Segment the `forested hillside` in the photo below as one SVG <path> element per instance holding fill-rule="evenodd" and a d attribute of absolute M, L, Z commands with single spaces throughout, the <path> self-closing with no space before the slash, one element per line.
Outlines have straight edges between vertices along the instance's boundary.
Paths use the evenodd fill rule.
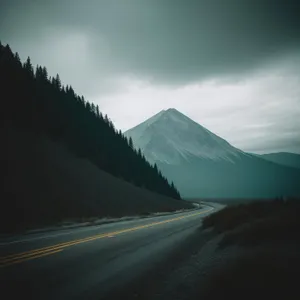
<path fill-rule="evenodd" d="M 133 147 L 131 139 L 127 139 L 121 132 L 116 130 L 107 115 L 103 116 L 98 107 L 76 94 L 71 86 L 62 86 L 59 75 L 50 78 L 45 67 L 37 66 L 35 71 L 29 57 L 23 65 L 17 53 L 13 54 L 9 46 L 0 46 L 0 57 L 1 107 L 1 122 L 7 122 L 14 126 L 40 134 L 44 134 L 52 140 L 62 142 L 74 153 L 82 158 L 87 158 L 99 168 L 119 178 L 123 179 L 136 185 L 167 196 L 180 199 L 180 195 L 173 184 L 169 184 L 166 178 L 162 176 L 156 165 L 152 166 L 146 160 L 140 151 L 136 151 Z"/>
<path fill-rule="evenodd" d="M 1 93 L 0 130 L 1 141 L 0 156 L 0 175 L 2 179 L 0 191 L 1 205 L 0 224 L 1 232 L 6 233 L 58 223 L 67 220 L 78 220 L 94 217 L 116 217 L 142 214 L 161 211 L 172 211 L 184 208 L 189 208 L 193 205 L 180 199 L 180 195 L 175 187 L 161 174 L 156 165 L 150 165 L 139 150 L 133 148 L 132 141 L 116 130 L 107 116 L 103 116 L 98 107 L 76 94 L 71 86 L 63 86 L 58 75 L 54 79 L 48 76 L 46 68 L 39 66 L 34 70 L 29 58 L 22 64 L 18 54 L 13 54 L 9 46 L 0 46 L 0 89 Z"/>

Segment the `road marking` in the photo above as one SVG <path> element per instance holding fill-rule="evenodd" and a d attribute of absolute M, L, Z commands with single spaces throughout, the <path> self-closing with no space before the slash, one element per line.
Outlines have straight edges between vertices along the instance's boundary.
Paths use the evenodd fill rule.
<path fill-rule="evenodd" d="M 58 253 L 64 250 L 62 249 L 58 250 L 52 251 L 45 252 L 47 253 L 36 254 L 33 256 L 17 259 L 13 259 L 7 262 L 2 265 L 2 261 L 1 263 L 1 267 L 9 266 L 15 264 L 21 263 L 26 261 L 43 257 L 54 254 Z"/>
<path fill-rule="evenodd" d="M 3 257 L 2 257 L 0 262 L 1 264 L 5 264 L 14 260 L 19 259 L 30 258 L 38 255 L 42 255 L 46 253 L 50 253 L 54 251 L 61 250 L 63 250 L 63 246 L 58 247 L 54 246 L 53 249 L 39 249 L 29 252 L 24 252 L 19 254 Z"/>
<path fill-rule="evenodd" d="M 94 235 L 89 237 L 84 238 L 58 244 L 46 247 L 39 248 L 24 252 L 8 255 L 0 258 L 0 266 L 2 267 L 13 264 L 18 263 L 36 258 L 41 257 L 59 252 L 68 247 L 87 242 L 92 241 L 103 238 L 110 237 L 114 237 L 117 235 L 124 233 L 131 232 L 168 223 L 195 216 L 203 214 L 209 212 L 215 208 L 210 208 L 210 209 L 203 211 L 166 220 L 138 226 L 134 227 L 107 233 Z"/>

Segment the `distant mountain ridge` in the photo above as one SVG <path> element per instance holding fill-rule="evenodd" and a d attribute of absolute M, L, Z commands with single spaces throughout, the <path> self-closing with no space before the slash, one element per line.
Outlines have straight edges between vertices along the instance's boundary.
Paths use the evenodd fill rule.
<path fill-rule="evenodd" d="M 164 110 L 124 133 L 126 137 L 131 137 L 136 148 L 140 148 L 147 159 L 152 163 L 156 163 L 161 171 L 168 179 L 173 181 L 183 196 L 187 198 L 193 197 L 214 198 L 268 198 L 282 196 L 300 195 L 300 189 L 297 185 L 300 181 L 300 173 L 297 169 L 286 167 L 240 150 L 231 145 L 225 140 L 219 137 L 175 109 Z"/>
<path fill-rule="evenodd" d="M 260 157 L 269 161 L 271 161 L 278 164 L 295 168 L 299 168 L 300 170 L 300 154 L 291 153 L 285 152 L 279 152 L 275 153 L 272 153 L 259 155 L 259 157 Z"/>

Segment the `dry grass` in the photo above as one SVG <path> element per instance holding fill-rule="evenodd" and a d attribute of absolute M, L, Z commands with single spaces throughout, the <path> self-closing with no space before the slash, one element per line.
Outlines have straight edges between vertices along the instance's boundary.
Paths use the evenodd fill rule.
<path fill-rule="evenodd" d="M 299 299 L 298 285 L 298 279 L 300 275 L 300 259 L 299 255 L 300 243 L 300 200 L 290 199 L 288 200 L 277 200 L 251 203 L 228 207 L 206 218 L 203 224 L 204 228 L 212 228 L 218 233 L 223 233 L 223 238 L 219 244 L 221 249 L 229 245 L 247 246 L 247 251 L 241 251 L 240 256 L 233 261 L 229 261 L 226 266 L 210 274 L 200 294 L 202 299 L 291 299 Z"/>
<path fill-rule="evenodd" d="M 221 233 L 226 231 L 235 229 L 240 226 L 247 224 L 251 224 L 255 221 L 265 219 L 269 217 L 275 217 L 281 215 L 285 213 L 291 213 L 295 209 L 300 210 L 300 201 L 295 199 L 284 200 L 280 199 L 274 199 L 276 200 L 264 201 L 256 201 L 244 204 L 241 204 L 233 206 L 229 206 L 220 211 L 216 213 L 212 214 L 204 219 L 203 224 L 203 228 L 208 228 L 212 227 L 216 232 Z"/>
<path fill-rule="evenodd" d="M 300 209 L 297 210 L 283 213 L 279 215 L 254 222 L 245 226 L 238 230 L 226 233 L 220 243 L 220 247 L 225 247 L 229 245 L 236 244 L 243 246 L 247 246 L 270 245 L 270 244 L 277 245 L 289 244 L 296 245 L 300 245 L 300 222 L 299 217 Z"/>

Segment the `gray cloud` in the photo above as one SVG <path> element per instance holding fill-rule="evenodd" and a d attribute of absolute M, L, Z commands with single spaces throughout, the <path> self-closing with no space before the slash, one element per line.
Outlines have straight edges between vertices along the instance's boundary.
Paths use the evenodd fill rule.
<path fill-rule="evenodd" d="M 60 31 L 82 31 L 91 36 L 93 42 L 90 49 L 95 65 L 99 61 L 97 68 L 116 74 L 131 74 L 161 83 L 185 83 L 203 78 L 246 72 L 274 60 L 283 55 L 298 53 L 300 44 L 300 5 L 298 0 L 175 0 L 121 0 L 83 1 L 79 0 L 45 1 L 15 1 L 3 3 L 0 17 L 2 21 L 0 34 L 8 37 L 16 36 L 31 40 L 45 34 L 48 27 L 53 27 Z M 101 60 L 104 44 L 106 51 L 106 64 Z"/>

